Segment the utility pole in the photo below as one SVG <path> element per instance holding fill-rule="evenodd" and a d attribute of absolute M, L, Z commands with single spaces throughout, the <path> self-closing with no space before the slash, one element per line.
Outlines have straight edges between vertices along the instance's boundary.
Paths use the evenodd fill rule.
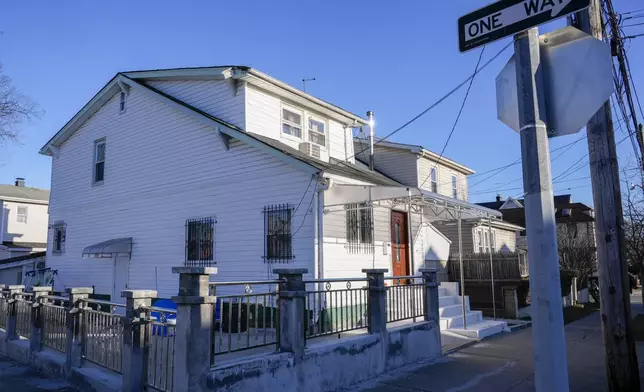
<path fill-rule="evenodd" d="M 515 35 L 515 53 L 520 132 L 523 168 L 528 246 L 531 262 L 529 262 L 533 328 L 532 332 L 536 391 L 547 391 L 568 392 L 569 388 L 565 335 L 564 334 L 561 291 L 554 205 L 548 136 L 546 124 L 546 108 L 543 90 L 543 72 L 541 72 L 538 28 L 535 27 Z"/>
<path fill-rule="evenodd" d="M 606 357 L 607 380 L 610 392 L 640 392 L 640 385 L 637 356 L 631 328 L 631 312 L 625 253 L 625 244 L 618 164 L 610 102 L 608 100 L 587 124 L 587 135 L 593 196 L 595 211 L 595 234 L 597 250 L 602 328 Z M 578 27 L 585 32 L 601 40 L 602 36 L 601 0 L 592 0 L 590 8 L 577 14 Z"/>

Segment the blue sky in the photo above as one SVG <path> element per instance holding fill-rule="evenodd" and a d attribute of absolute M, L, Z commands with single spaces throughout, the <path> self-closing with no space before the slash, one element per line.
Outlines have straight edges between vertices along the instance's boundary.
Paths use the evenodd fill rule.
<path fill-rule="evenodd" d="M 303 77 L 315 77 L 316 81 L 308 83 L 307 91 L 356 113 L 374 110 L 377 120 L 377 134 L 384 135 L 406 122 L 472 73 L 479 53 L 478 49 L 461 55 L 458 51 L 456 25 L 458 17 L 486 4 L 490 0 L 476 0 L 444 2 L 414 1 L 248 1 L 244 2 L 198 1 L 175 2 L 165 1 L 89 1 L 5 2 L 0 7 L 0 61 L 16 86 L 38 103 L 45 113 L 41 119 L 24 125 L 20 143 L 8 145 L 0 151 L 0 183 L 11 183 L 16 176 L 26 177 L 28 185 L 47 188 L 50 182 L 50 158 L 38 155 L 39 148 L 56 132 L 117 72 L 126 70 L 230 64 L 240 64 L 252 66 L 297 87 L 301 87 Z M 520 157 L 520 136 L 496 119 L 494 79 L 511 54 L 509 49 L 475 79 L 467 104 L 445 155 L 481 172 L 511 163 Z M 462 89 L 419 120 L 393 137 L 394 141 L 418 144 L 440 153 L 466 91 Z M 488 176 L 482 175 L 470 179 L 472 201 L 492 200 L 498 190 L 505 196 L 521 195 L 521 165 L 514 165 L 498 175 L 476 184 Z M 572 193 L 575 200 L 592 204 L 589 169 L 585 166 L 554 186 L 556 191 Z M 629 55 L 637 88 L 644 93 L 644 57 L 644 41 L 643 37 L 630 42 Z M 553 176 L 562 172 L 588 153 L 585 138 L 567 150 L 553 162 Z M 627 140 L 618 146 L 621 168 L 634 165 L 632 144 Z M 642 7 L 638 0 L 614 0 L 617 11 L 626 12 Z M 483 58 L 484 62 L 509 42 L 509 38 L 487 46 Z M 577 134 L 550 140 L 553 149 L 575 141 L 584 134 Z M 564 22 L 556 22 L 541 28 L 546 31 L 562 26 Z M 644 33 L 644 27 L 626 29 L 630 33 Z M 620 141 L 626 135 L 617 129 L 615 138 Z"/>

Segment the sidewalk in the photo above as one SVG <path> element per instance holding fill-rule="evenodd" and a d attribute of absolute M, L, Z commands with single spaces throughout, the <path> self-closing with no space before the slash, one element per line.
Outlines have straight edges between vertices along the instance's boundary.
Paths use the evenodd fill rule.
<path fill-rule="evenodd" d="M 404 369 L 392 375 L 387 375 L 362 386 L 359 390 L 366 392 L 462 392 L 466 391 L 515 392 L 523 392 L 534 391 L 532 345 L 531 327 L 517 332 L 501 334 L 456 351 L 433 363 Z M 591 315 L 565 326 L 570 384 L 570 392 L 602 392 L 607 390 L 603 342 L 599 311 Z M 640 377 L 644 381 L 644 342 L 636 342 L 640 369 Z M 633 316 L 644 311 L 641 302 L 641 295 L 638 291 L 631 298 L 633 306 Z"/>
<path fill-rule="evenodd" d="M 15 392 L 72 392 L 77 391 L 61 381 L 50 379 L 29 367 L 12 360 L 5 356 L 0 355 L 0 391 Z"/>

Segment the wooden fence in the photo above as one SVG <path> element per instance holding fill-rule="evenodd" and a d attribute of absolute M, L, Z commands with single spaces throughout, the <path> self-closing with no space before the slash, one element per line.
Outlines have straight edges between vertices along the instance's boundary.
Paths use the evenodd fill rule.
<path fill-rule="evenodd" d="M 494 281 L 515 280 L 520 280 L 526 276 L 524 265 L 524 255 L 517 253 L 494 253 L 492 256 L 492 264 L 494 267 Z M 490 253 L 478 253 L 476 254 L 463 254 L 463 271 L 465 280 L 477 280 L 482 281 L 487 280 L 491 280 L 492 276 L 490 266 Z M 449 274 L 452 281 L 456 281 L 460 280 L 460 263 L 458 254 L 451 254 L 448 263 Z"/>

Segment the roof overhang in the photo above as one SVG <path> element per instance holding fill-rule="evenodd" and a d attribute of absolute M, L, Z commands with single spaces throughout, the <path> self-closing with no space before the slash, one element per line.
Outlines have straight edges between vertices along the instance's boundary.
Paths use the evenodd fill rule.
<path fill-rule="evenodd" d="M 396 200 L 401 202 L 410 201 L 413 205 L 429 208 L 433 217 L 432 221 L 438 221 L 462 219 L 493 219 L 498 220 L 502 219 L 502 214 L 498 211 L 486 208 L 481 206 L 416 188 L 406 187 L 338 184 L 332 186 L 325 193 L 325 207 L 343 206 L 350 203 L 375 202 L 379 201 Z"/>
<path fill-rule="evenodd" d="M 22 198 L 3 196 L 0 195 L 0 202 L 3 201 L 17 202 L 19 203 L 32 204 L 47 205 L 50 203 L 46 200 L 40 200 L 34 199 Z"/>
<path fill-rule="evenodd" d="M 470 168 L 450 159 L 428 150 L 421 146 L 392 142 L 380 139 L 376 140 L 375 147 L 380 146 L 409 151 L 409 152 L 417 155 L 422 158 L 425 158 L 433 162 L 438 162 L 457 171 L 467 175 L 475 174 L 476 172 Z M 360 138 L 354 138 L 354 142 L 358 142 L 362 144 L 368 143 L 368 141 Z"/>
<path fill-rule="evenodd" d="M 107 240 L 84 248 L 82 253 L 82 257 L 95 258 L 109 258 L 121 256 L 131 257 L 132 241 L 132 237 L 119 238 Z"/>

